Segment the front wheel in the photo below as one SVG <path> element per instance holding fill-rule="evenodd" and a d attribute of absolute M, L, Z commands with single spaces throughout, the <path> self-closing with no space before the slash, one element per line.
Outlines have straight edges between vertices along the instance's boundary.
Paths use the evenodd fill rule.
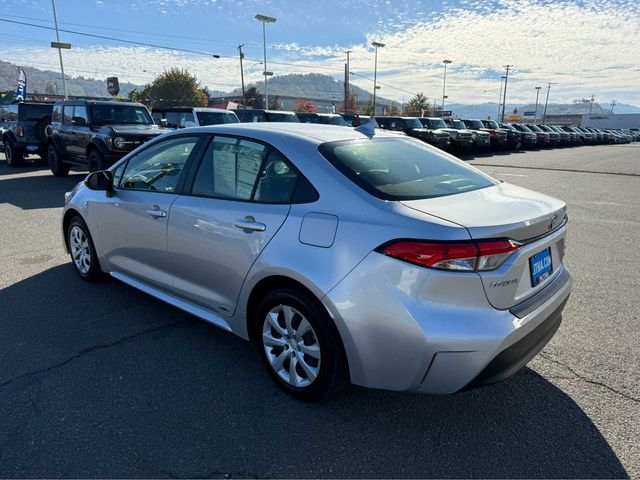
<path fill-rule="evenodd" d="M 17 167 L 21 165 L 24 161 L 24 152 L 20 149 L 14 146 L 9 142 L 5 144 L 5 156 L 8 166 L 13 167 Z"/>
<path fill-rule="evenodd" d="M 262 359 L 269 374 L 284 391 L 303 401 L 318 401 L 340 386 L 348 378 L 347 365 L 337 330 L 321 303 L 306 293 L 294 289 L 282 288 L 273 291 L 264 298 L 257 309 L 256 328 L 256 338 Z"/>
<path fill-rule="evenodd" d="M 56 176 L 67 176 L 70 169 L 69 165 L 63 162 L 60 154 L 56 149 L 55 145 L 51 144 L 48 149 L 47 159 L 49 167 L 52 173 Z"/>
<path fill-rule="evenodd" d="M 89 171 L 92 172 L 100 170 L 104 170 L 108 168 L 104 156 L 96 149 L 94 149 L 89 152 L 87 159 L 89 167 Z"/>
<path fill-rule="evenodd" d="M 80 277 L 87 281 L 92 282 L 99 280 L 102 275 L 94 244 L 86 224 L 79 216 L 75 216 L 70 220 L 66 235 L 73 268 Z"/>

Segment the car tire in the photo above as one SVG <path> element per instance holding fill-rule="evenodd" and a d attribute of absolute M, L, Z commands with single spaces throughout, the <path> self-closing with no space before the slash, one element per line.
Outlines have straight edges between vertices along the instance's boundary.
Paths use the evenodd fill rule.
<path fill-rule="evenodd" d="M 88 228 L 82 217 L 74 216 L 69 223 L 65 233 L 71 259 L 72 266 L 77 274 L 83 279 L 89 282 L 94 282 L 100 280 L 103 275 L 93 241 Z"/>
<path fill-rule="evenodd" d="M 257 307 L 254 322 L 254 337 L 265 367 L 272 378 L 285 392 L 302 401 L 312 402 L 321 400 L 345 384 L 348 377 L 347 363 L 337 329 L 322 304 L 312 295 L 297 289 L 285 287 L 274 290 L 265 296 Z"/>
<path fill-rule="evenodd" d="M 62 158 L 55 145 L 51 144 L 48 149 L 47 158 L 48 164 L 51 171 L 55 176 L 63 177 L 68 175 L 70 169 L 69 165 L 63 162 Z"/>
<path fill-rule="evenodd" d="M 108 167 L 105 160 L 103 155 L 95 148 L 89 152 L 87 159 L 89 166 L 89 171 L 91 172 L 108 169 Z"/>
<path fill-rule="evenodd" d="M 5 158 L 8 166 L 13 167 L 17 167 L 22 165 L 24 161 L 24 151 L 14 146 L 8 141 L 5 145 Z"/>

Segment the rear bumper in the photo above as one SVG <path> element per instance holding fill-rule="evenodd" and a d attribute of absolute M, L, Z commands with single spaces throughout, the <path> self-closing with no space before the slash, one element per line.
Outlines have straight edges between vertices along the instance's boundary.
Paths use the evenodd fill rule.
<path fill-rule="evenodd" d="M 339 330 L 346 350 L 352 382 L 367 387 L 394 390 L 409 390 L 437 394 L 450 394 L 465 389 L 503 380 L 521 368 L 545 346 L 557 329 L 572 286 L 571 276 L 564 268 L 550 284 L 531 298 L 510 310 L 497 310 L 489 304 L 478 275 L 436 271 L 414 266 L 374 253 L 368 257 L 323 299 Z M 394 278 L 400 282 L 394 285 L 388 281 Z"/>

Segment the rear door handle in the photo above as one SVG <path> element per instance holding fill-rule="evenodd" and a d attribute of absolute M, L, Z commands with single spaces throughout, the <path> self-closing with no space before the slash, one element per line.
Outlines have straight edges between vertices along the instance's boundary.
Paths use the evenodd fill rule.
<path fill-rule="evenodd" d="M 163 210 L 156 208 L 152 209 L 149 209 L 145 211 L 150 216 L 156 218 L 163 218 L 167 217 L 167 212 Z"/>
<path fill-rule="evenodd" d="M 239 221 L 234 223 L 234 227 L 244 230 L 257 231 L 262 232 L 266 230 L 266 225 L 262 223 L 253 221 L 249 221 L 245 219 L 244 221 Z"/>

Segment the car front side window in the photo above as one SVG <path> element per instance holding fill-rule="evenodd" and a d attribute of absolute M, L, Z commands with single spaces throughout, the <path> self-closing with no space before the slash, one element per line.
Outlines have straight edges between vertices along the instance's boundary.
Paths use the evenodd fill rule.
<path fill-rule="evenodd" d="M 122 189 L 160 192 L 165 193 L 175 193 L 181 174 L 188 159 L 201 136 L 179 136 L 170 138 L 150 146 L 131 158 L 127 163 L 118 185 Z"/>

